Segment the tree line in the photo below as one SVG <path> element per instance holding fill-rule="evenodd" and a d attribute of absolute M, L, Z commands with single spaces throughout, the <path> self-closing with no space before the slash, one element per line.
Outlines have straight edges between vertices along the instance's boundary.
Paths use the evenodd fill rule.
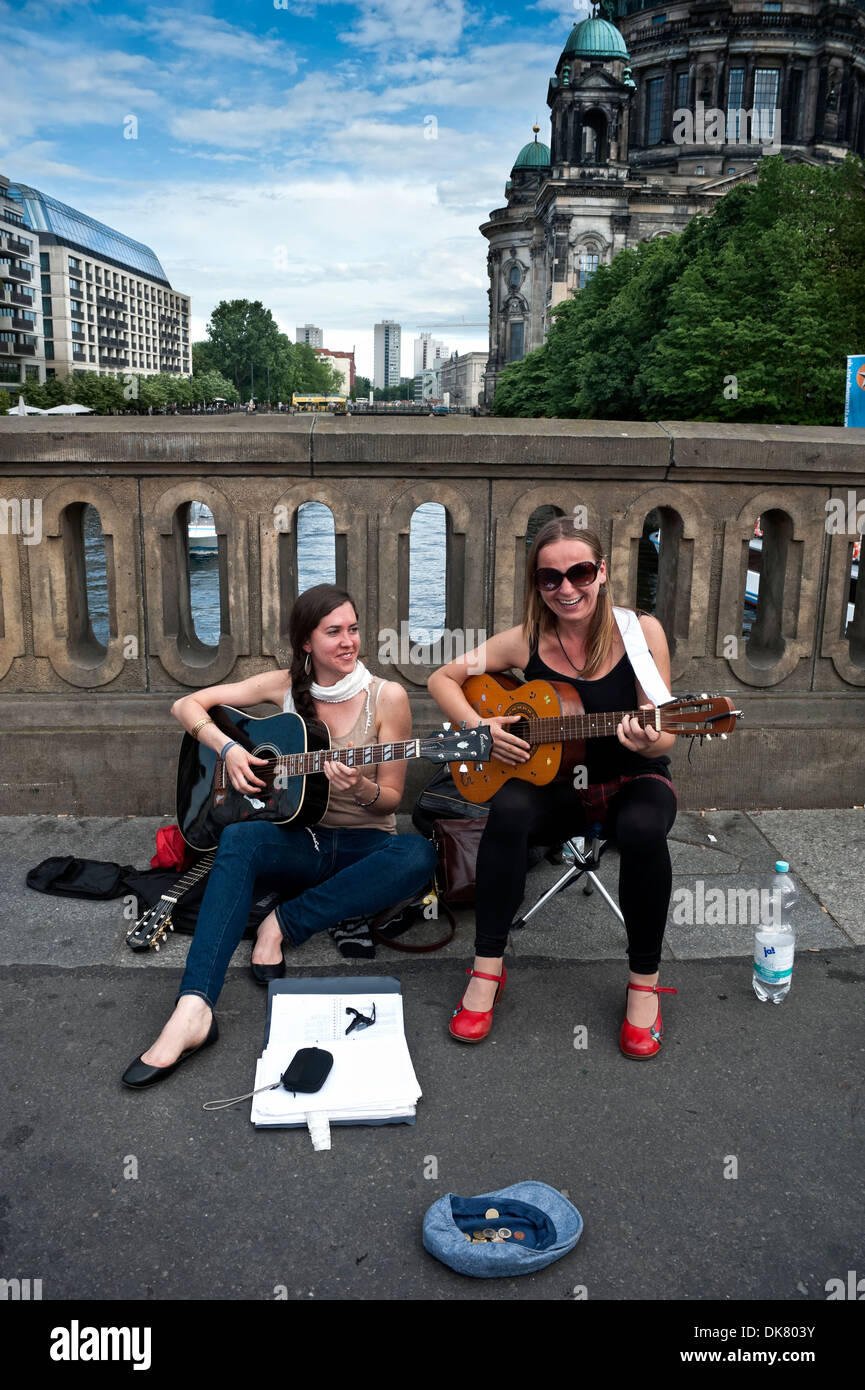
<path fill-rule="evenodd" d="M 756 184 L 739 185 L 721 198 L 711 214 L 695 217 L 682 232 L 621 251 L 574 296 L 553 310 L 554 321 L 544 344 L 499 374 L 493 410 L 496 415 L 636 420 L 664 419 L 838 425 L 843 421 L 846 356 L 865 352 L 865 196 L 862 161 L 849 154 L 843 163 L 830 167 L 787 164 L 781 156 L 762 159 Z"/>

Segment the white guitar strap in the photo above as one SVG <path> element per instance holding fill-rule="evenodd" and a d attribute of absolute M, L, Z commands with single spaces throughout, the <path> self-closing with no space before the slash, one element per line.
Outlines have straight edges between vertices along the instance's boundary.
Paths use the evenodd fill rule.
<path fill-rule="evenodd" d="M 662 678 L 649 649 L 637 615 L 633 611 L 614 606 L 613 612 L 622 637 L 626 653 L 639 683 L 649 701 L 658 706 L 670 701 L 672 697 Z"/>

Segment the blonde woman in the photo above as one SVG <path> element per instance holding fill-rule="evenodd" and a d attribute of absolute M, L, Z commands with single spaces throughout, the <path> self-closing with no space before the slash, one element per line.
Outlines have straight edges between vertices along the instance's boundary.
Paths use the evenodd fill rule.
<path fill-rule="evenodd" d="M 524 894 L 528 843 L 555 844 L 599 821 L 620 852 L 619 899 L 627 930 L 630 973 L 626 991 L 626 1015 L 618 1037 L 623 1054 L 634 1059 L 656 1055 L 663 1035 L 657 974 L 673 878 L 666 838 L 676 817 L 676 799 L 666 754 L 676 741 L 673 735 L 642 727 L 634 717 L 619 722 L 615 735 L 586 742 L 586 790 L 577 790 L 568 778 L 540 787 L 515 778 L 505 782 L 490 802 L 490 812 L 478 854 L 475 958 L 467 989 L 450 1022 L 451 1035 L 464 1042 L 479 1042 L 490 1032 L 493 1010 L 507 980 L 503 960 L 510 927 Z M 508 729 L 518 716 L 479 719 L 460 688 L 474 671 L 522 670 L 526 678 L 572 683 L 588 713 L 651 706 L 629 662 L 615 617 L 600 539 L 593 531 L 575 531 L 569 518 L 551 520 L 541 528 L 528 555 L 524 623 L 490 638 L 481 648 L 444 666 L 429 679 L 429 690 L 450 720 L 490 726 L 496 759 L 513 766 L 528 760 L 530 747 Z M 663 683 L 670 685 L 670 658 L 663 628 L 655 618 L 645 614 L 639 621 Z"/>

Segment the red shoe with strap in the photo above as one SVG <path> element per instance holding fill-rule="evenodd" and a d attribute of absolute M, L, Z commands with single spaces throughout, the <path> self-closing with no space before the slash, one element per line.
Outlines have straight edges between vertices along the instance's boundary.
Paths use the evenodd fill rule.
<path fill-rule="evenodd" d="M 625 1056 L 636 1059 L 646 1059 L 655 1055 L 660 1049 L 663 1036 L 663 1025 L 659 1000 L 657 1013 L 654 1023 L 649 1027 L 642 1028 L 630 1023 L 627 1017 L 627 990 L 649 992 L 659 995 L 663 993 L 677 994 L 677 989 L 656 986 L 648 986 L 629 983 L 626 990 L 626 1016 L 621 1028 L 619 1040 L 620 1048 Z"/>
<path fill-rule="evenodd" d="M 466 975 L 497 982 L 498 986 L 491 1008 L 487 1011 L 474 1011 L 466 1009 L 461 1001 L 452 1015 L 449 1026 L 449 1032 L 456 1039 L 465 1042 L 481 1042 L 490 1032 L 493 1012 L 503 990 L 507 973 L 503 963 L 501 975 L 496 976 L 471 969 L 466 970 Z"/>

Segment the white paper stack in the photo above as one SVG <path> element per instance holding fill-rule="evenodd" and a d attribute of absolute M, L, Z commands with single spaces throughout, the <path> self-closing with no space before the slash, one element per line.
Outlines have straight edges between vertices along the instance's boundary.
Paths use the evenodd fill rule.
<path fill-rule="evenodd" d="M 324 1115 L 332 1123 L 396 1122 L 414 1118 L 421 1093 L 404 1036 L 402 997 L 397 994 L 279 994 L 273 998 L 268 1044 L 256 1068 L 255 1089 L 278 1082 L 298 1049 L 317 1046 L 330 1052 L 334 1060 L 331 1072 L 319 1092 L 291 1094 L 281 1085 L 253 1096 L 251 1118 L 254 1125 L 305 1125 L 309 1114 Z M 374 1003 L 377 1017 L 373 1026 L 345 1031 L 355 1015 L 346 1011 L 353 1008 L 369 1018 Z"/>

